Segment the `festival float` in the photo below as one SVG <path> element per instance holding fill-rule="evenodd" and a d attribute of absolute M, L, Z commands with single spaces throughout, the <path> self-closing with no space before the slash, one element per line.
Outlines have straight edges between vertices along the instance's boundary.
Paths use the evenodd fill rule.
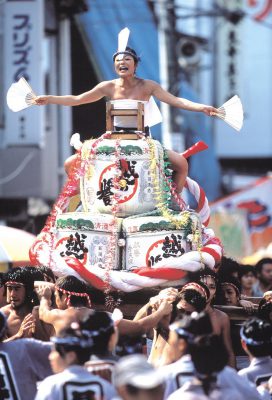
<path fill-rule="evenodd" d="M 144 135 L 143 128 L 144 108 L 139 101 L 138 107 L 130 110 L 142 118 L 142 124 L 134 132 L 117 132 L 110 130 L 97 139 L 86 140 L 82 145 L 77 134 L 71 139 L 77 149 L 75 162 L 64 187 L 53 207 L 45 226 L 30 251 L 31 262 L 35 265 L 40 264 L 50 266 L 57 276 L 74 274 L 98 289 L 108 293 L 114 291 L 133 292 L 141 289 L 186 282 L 187 271 L 195 271 L 206 265 L 213 269 L 220 260 L 222 253 L 222 248 L 219 240 L 208 226 L 210 212 L 207 198 L 198 183 L 188 177 L 184 186 L 195 198 L 197 205 L 195 210 L 190 209 L 180 194 L 176 192 L 166 152 L 160 142 Z M 203 142 L 199 142 L 182 155 L 188 157 L 207 147 Z M 128 108 L 124 109 L 116 109 L 109 103 L 112 113 L 107 110 L 109 122 L 114 116 L 127 112 Z M 73 201 L 78 197 L 76 210 L 71 210 Z"/>
<path fill-rule="evenodd" d="M 210 212 L 208 201 L 202 188 L 193 180 L 188 177 L 182 194 L 178 193 L 172 180 L 172 173 L 166 151 L 161 143 L 145 134 L 145 126 L 152 126 L 161 121 L 161 114 L 152 96 L 149 101 L 127 100 L 116 100 L 106 103 L 106 132 L 96 139 L 90 139 L 81 144 L 79 134 L 72 135 L 71 144 L 76 148 L 76 154 L 66 182 L 54 205 L 45 225 L 30 250 L 30 260 L 33 265 L 45 265 L 50 267 L 56 276 L 75 275 L 108 296 L 113 292 L 125 293 L 138 291 L 142 289 L 182 284 L 186 282 L 187 274 L 198 270 L 206 265 L 212 269 L 219 263 L 222 255 L 222 247 L 219 240 L 208 226 Z M 35 104 L 35 94 L 25 79 L 21 78 L 17 83 L 12 84 L 7 95 L 7 102 L 13 112 Z M 242 107 L 239 97 L 235 96 L 218 109 L 217 116 L 239 131 L 242 125 Z M 199 142 L 180 155 L 186 158 L 208 147 L 203 142 Z M 120 34 L 118 51 L 125 52 L 129 32 L 126 27 Z M 137 128 L 115 131 L 116 122 L 118 118 L 122 120 L 129 118 L 129 124 L 120 126 L 137 126 Z M 194 198 L 197 206 L 193 209 L 186 203 L 183 193 L 187 189 Z"/>

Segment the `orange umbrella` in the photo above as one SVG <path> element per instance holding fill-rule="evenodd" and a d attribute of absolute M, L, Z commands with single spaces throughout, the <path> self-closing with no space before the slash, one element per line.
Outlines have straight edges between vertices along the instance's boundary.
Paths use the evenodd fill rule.
<path fill-rule="evenodd" d="M 3 272 L 7 270 L 10 263 L 14 266 L 19 265 L 30 265 L 29 254 L 29 249 L 33 243 L 36 238 L 36 236 L 23 230 L 15 228 L 4 226 L 0 226 L 0 271 Z"/>

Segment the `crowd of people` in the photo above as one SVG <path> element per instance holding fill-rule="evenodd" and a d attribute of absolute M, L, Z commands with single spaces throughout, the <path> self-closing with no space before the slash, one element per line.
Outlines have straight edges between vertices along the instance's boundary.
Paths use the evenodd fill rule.
<path fill-rule="evenodd" d="M 254 267 L 244 265 L 224 256 L 217 271 L 205 268 L 197 273 L 188 275 L 188 282 L 180 287 L 168 287 L 161 290 L 139 309 L 133 318 L 125 318 L 119 309 L 110 311 L 97 300 L 95 290 L 74 275 L 55 277 L 51 269 L 43 266 L 31 267 L 17 267 L 0 276 L 0 399 L 27 400 L 170 400 L 181 399 L 188 400 L 225 399 L 240 400 L 269 399 L 272 392 L 272 362 L 271 358 L 272 336 L 272 259 L 263 259 Z M 147 110 L 153 98 L 177 108 L 202 113 L 208 116 L 218 115 L 219 110 L 211 106 L 177 97 L 166 91 L 156 82 L 136 77 L 136 70 L 140 59 L 132 48 L 126 47 L 125 51 L 117 51 L 113 56 L 114 68 L 118 78 L 100 83 L 93 88 L 79 95 L 54 96 L 50 95 L 35 97 L 35 105 L 55 104 L 65 106 L 76 106 L 95 102 L 105 97 L 115 103 L 130 100 L 144 103 Z M 167 153 L 173 174 L 173 181 L 178 193 L 182 190 L 187 176 L 188 166 L 186 159 L 171 149 Z M 230 319 L 224 307 L 245 309 L 247 316 L 243 322 Z M 122 132 L 136 130 L 136 123 L 122 119 L 114 121 L 115 129 Z M 149 127 L 161 122 L 150 113 L 152 118 L 145 118 L 144 131 L 148 137 L 151 133 Z M 68 175 L 72 173 L 76 158 L 74 154 L 65 163 L 65 169 Z"/>
<path fill-rule="evenodd" d="M 179 287 L 167 287 L 159 291 L 141 307 L 133 318 L 125 318 L 119 308 L 109 312 L 97 299 L 97 293 L 91 286 L 74 276 L 55 277 L 51 269 L 43 266 L 33 266 L 15 267 L 0 276 L 1 289 L 0 294 L 0 359 L 1 379 L 0 391 L 2 399 L 41 400 L 93 400 L 122 399 L 126 400 L 199 399 L 271 399 L 272 390 L 272 259 L 268 258 L 260 260 L 256 266 L 242 265 L 230 258 L 224 256 L 217 271 L 205 268 L 188 276 L 188 282 Z M 242 310 L 246 311 L 246 317 L 241 321 L 229 317 L 225 310 Z"/>

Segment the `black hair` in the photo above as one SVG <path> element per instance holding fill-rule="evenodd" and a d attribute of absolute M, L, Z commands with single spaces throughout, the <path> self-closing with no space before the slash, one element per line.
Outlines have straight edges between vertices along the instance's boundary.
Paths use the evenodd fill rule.
<path fill-rule="evenodd" d="M 195 308 L 195 311 L 200 312 L 204 310 L 206 306 L 206 298 L 202 295 L 197 290 L 193 289 L 187 289 L 185 290 L 180 292 L 179 297 L 179 301 L 183 299 L 184 300 Z"/>
<path fill-rule="evenodd" d="M 257 316 L 261 319 L 262 319 L 268 322 L 272 323 L 272 302 L 270 301 L 268 301 L 264 298 L 262 298 L 259 303 L 258 308 Z"/>
<path fill-rule="evenodd" d="M 31 270 L 26 267 L 17 267 L 7 272 L 7 273 L 5 277 L 6 283 L 10 281 L 15 282 L 21 283 L 24 285 L 25 289 L 25 303 L 32 308 L 36 305 L 40 304 L 39 303 L 36 292 L 34 290 L 34 279 Z"/>
<path fill-rule="evenodd" d="M 221 371 L 227 364 L 228 359 L 228 355 L 222 337 L 218 335 L 213 334 L 207 335 L 197 336 L 189 345 L 189 352 L 191 356 L 196 372 L 197 376 L 202 383 L 202 388 L 207 397 L 213 388 L 216 381 L 216 377 L 217 373 Z"/>
<path fill-rule="evenodd" d="M 87 318 L 81 324 L 81 328 L 89 331 L 92 337 L 93 341 L 92 353 L 95 355 L 103 355 L 107 354 L 108 350 L 109 341 L 111 337 L 115 330 L 113 321 L 109 313 L 103 311 L 99 311 L 91 310 L 91 312 Z"/>
<path fill-rule="evenodd" d="M 218 271 L 218 276 L 220 280 L 224 280 L 227 279 L 235 274 L 239 272 L 240 264 L 234 259 L 230 257 L 222 256 Z"/>
<path fill-rule="evenodd" d="M 70 305 L 74 307 L 78 307 L 83 306 L 88 307 L 89 305 L 87 295 L 89 295 L 90 297 L 91 288 L 84 282 L 74 276 L 70 275 L 66 275 L 57 279 L 55 283 L 56 290 L 58 291 L 60 299 L 62 296 L 62 290 L 73 293 L 86 294 L 84 297 L 71 294 L 70 297 Z"/>
<path fill-rule="evenodd" d="M 119 339 L 117 344 L 116 347 L 115 352 L 117 356 L 122 357 L 127 355 L 136 354 L 142 354 L 143 352 L 143 345 L 144 337 L 140 335 L 141 336 L 136 336 L 122 335 Z"/>
<path fill-rule="evenodd" d="M 234 289 L 236 293 L 238 298 L 240 298 L 241 288 L 241 284 L 239 280 L 232 276 L 227 276 L 229 277 L 225 277 L 225 280 L 219 280 L 218 285 L 218 289 L 216 293 L 215 304 L 222 305 L 226 304 L 225 303 L 225 300 L 222 288 L 224 285 L 228 283 L 235 286 L 232 288 Z"/>
<path fill-rule="evenodd" d="M 52 282 L 55 282 L 56 280 L 56 278 L 51 268 L 43 265 L 41 266 L 36 267 L 41 271 L 44 277 L 44 280 L 47 281 L 47 277 L 51 278 Z"/>
<path fill-rule="evenodd" d="M 250 265 L 242 265 L 241 263 L 238 273 L 239 279 L 240 279 L 245 275 L 249 273 L 252 273 L 255 277 L 257 276 L 256 272 L 256 268 L 254 266 Z"/>
<path fill-rule="evenodd" d="M 197 272 L 198 278 L 201 279 L 203 277 L 207 276 L 211 276 L 215 281 L 216 283 L 218 280 L 218 276 L 216 272 L 210 268 L 206 266 L 204 268 Z"/>
<path fill-rule="evenodd" d="M 256 318 L 252 318 L 244 322 L 244 323 L 241 329 L 241 339 L 245 341 L 247 348 L 251 354 L 255 357 L 261 357 L 268 356 L 272 354 L 271 350 L 272 344 L 272 325 L 268 322 L 261 319 Z"/>
<path fill-rule="evenodd" d="M 185 339 L 189 341 L 191 340 L 192 336 L 196 336 L 210 334 L 213 332 L 213 328 L 211 322 L 209 314 L 205 312 L 199 313 L 193 313 L 189 316 L 185 315 L 180 319 L 173 324 L 174 328 L 173 328 L 179 337 Z"/>
<path fill-rule="evenodd" d="M 202 280 L 203 279 L 208 276 L 212 278 L 214 280 L 215 288 L 215 294 L 211 302 L 212 306 L 215 302 L 216 294 L 218 291 L 218 277 L 217 273 L 213 270 L 212 271 L 209 267 L 205 266 L 204 269 L 201 270 L 194 273 L 193 278 L 198 284 L 203 283 L 207 286 Z M 210 293 L 208 299 L 209 300 L 210 298 Z"/>
<path fill-rule="evenodd" d="M 67 352 L 74 351 L 77 357 L 77 363 L 75 364 L 83 365 L 89 360 L 92 353 L 92 341 L 89 336 L 89 335 L 82 331 L 77 323 L 73 323 L 70 328 L 66 328 L 60 332 L 56 338 L 50 338 L 54 344 L 56 350 L 63 358 Z M 85 345 L 90 341 L 90 344 Z M 61 339 L 64 339 L 62 343 Z M 64 342 L 66 338 L 66 343 Z M 75 325 L 75 327 L 72 326 Z M 75 340 L 78 339 L 78 341 Z"/>
<path fill-rule="evenodd" d="M 113 57 L 113 61 L 115 61 L 115 58 L 120 54 L 125 54 L 130 55 L 132 56 L 134 60 L 136 65 L 137 65 L 140 60 L 141 60 L 140 57 L 139 57 L 134 49 L 128 46 L 126 46 L 126 48 L 124 52 L 118 52 L 114 53 Z"/>
<path fill-rule="evenodd" d="M 225 283 L 230 283 L 235 286 L 237 295 L 240 296 L 241 290 L 241 284 L 239 280 L 232 276 L 229 276 L 229 277 L 222 281 L 220 281 L 220 284 L 223 285 Z"/>
<path fill-rule="evenodd" d="M 38 267 L 32 266 L 25 266 L 21 268 L 28 270 L 26 271 L 30 274 L 32 281 L 33 279 L 33 284 L 36 281 L 44 281 L 44 277 L 42 273 L 39 269 Z"/>
<path fill-rule="evenodd" d="M 198 284 L 198 285 L 202 287 L 205 291 L 206 295 L 206 298 L 209 299 L 210 297 L 210 291 L 208 287 L 204 282 L 200 281 L 196 283 Z"/>
<path fill-rule="evenodd" d="M 257 274 L 261 274 L 262 273 L 262 269 L 264 264 L 272 264 L 272 258 L 266 257 L 267 258 L 263 258 L 257 262 L 255 266 Z"/>

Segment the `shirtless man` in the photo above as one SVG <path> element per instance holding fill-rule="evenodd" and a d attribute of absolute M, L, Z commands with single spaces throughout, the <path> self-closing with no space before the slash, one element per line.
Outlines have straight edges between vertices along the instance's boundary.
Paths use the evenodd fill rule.
<path fill-rule="evenodd" d="M 217 280 L 216 277 L 216 273 L 207 267 L 203 270 L 199 272 L 199 280 L 205 284 L 209 288 L 210 294 L 205 310 L 210 317 L 213 329 L 213 333 L 218 335 L 222 335 L 223 340 L 227 351 L 229 356 L 228 363 L 231 367 L 235 368 L 235 356 L 233 351 L 230 333 L 230 322 L 227 314 L 218 309 L 214 308 L 212 304 L 216 294 L 216 284 Z"/>
<path fill-rule="evenodd" d="M 90 314 L 91 305 L 90 288 L 83 282 L 73 276 L 65 276 L 58 279 L 55 284 L 54 290 L 57 309 L 52 309 L 51 305 L 52 286 L 42 283 L 36 287 L 36 291 L 40 299 L 39 317 L 43 321 L 53 325 L 57 334 L 63 329 L 68 326 L 73 322 L 79 322 Z M 149 330 L 156 326 L 161 319 L 172 311 L 172 306 L 168 301 L 163 301 L 155 313 L 139 321 L 133 321 L 122 318 L 118 324 L 118 328 L 120 335 L 137 335 L 145 333 Z"/>
<path fill-rule="evenodd" d="M 141 308 L 135 316 L 134 320 L 140 320 L 151 311 L 153 313 L 162 302 L 167 301 L 173 305 L 172 313 L 165 315 L 154 328 L 153 335 L 153 342 L 148 361 L 157 367 L 167 364 L 169 361 L 169 351 L 170 349 L 168 344 L 169 332 L 169 327 L 170 323 L 184 315 L 189 315 L 194 311 L 199 312 L 203 311 L 206 305 L 207 296 L 203 287 L 193 282 L 183 285 L 183 288 L 179 291 L 174 288 L 163 289 L 158 296 L 151 298 L 148 304 Z"/>
<path fill-rule="evenodd" d="M 138 78 L 135 74 L 139 59 L 135 51 L 131 48 L 127 47 L 125 52 L 118 52 L 113 55 L 114 67 L 118 78 L 113 80 L 101 82 L 92 89 L 79 95 L 53 96 L 54 95 L 41 96 L 35 97 L 35 103 L 38 105 L 54 104 L 66 106 L 75 106 L 95 102 L 105 97 L 111 100 L 120 100 L 129 99 L 143 101 L 149 101 L 152 95 L 159 100 L 170 105 L 181 109 L 198 112 L 202 112 L 210 117 L 214 113 L 218 113 L 217 109 L 211 106 L 193 102 L 183 98 L 179 98 L 166 91 L 155 81 Z M 176 185 L 177 192 L 180 193 L 184 185 L 188 170 L 188 165 L 186 159 L 179 154 L 169 149 L 168 154 L 171 165 L 174 172 L 173 178 Z M 70 172 L 75 157 L 73 156 L 66 161 L 66 173 Z"/>
<path fill-rule="evenodd" d="M 45 322 L 53 325 L 56 333 L 57 334 L 68 326 L 73 322 L 78 322 L 89 315 L 91 306 L 91 301 L 89 293 L 89 288 L 85 283 L 73 276 L 63 276 L 65 277 L 58 278 L 55 285 L 43 283 L 35 284 L 35 289 L 40 299 L 39 316 L 40 319 Z M 54 291 L 55 301 L 57 308 L 52 308 L 51 300 L 52 296 L 52 290 Z"/>
<path fill-rule="evenodd" d="M 7 305 L 1 308 L 1 310 L 7 319 L 6 341 L 10 341 L 14 339 L 32 337 L 42 340 L 49 340 L 49 332 L 47 335 L 47 329 L 50 331 L 50 327 L 42 325 L 35 314 L 34 301 L 35 295 L 33 282 L 26 268 L 17 267 L 10 271 L 7 275 L 6 287 L 7 297 Z"/>

